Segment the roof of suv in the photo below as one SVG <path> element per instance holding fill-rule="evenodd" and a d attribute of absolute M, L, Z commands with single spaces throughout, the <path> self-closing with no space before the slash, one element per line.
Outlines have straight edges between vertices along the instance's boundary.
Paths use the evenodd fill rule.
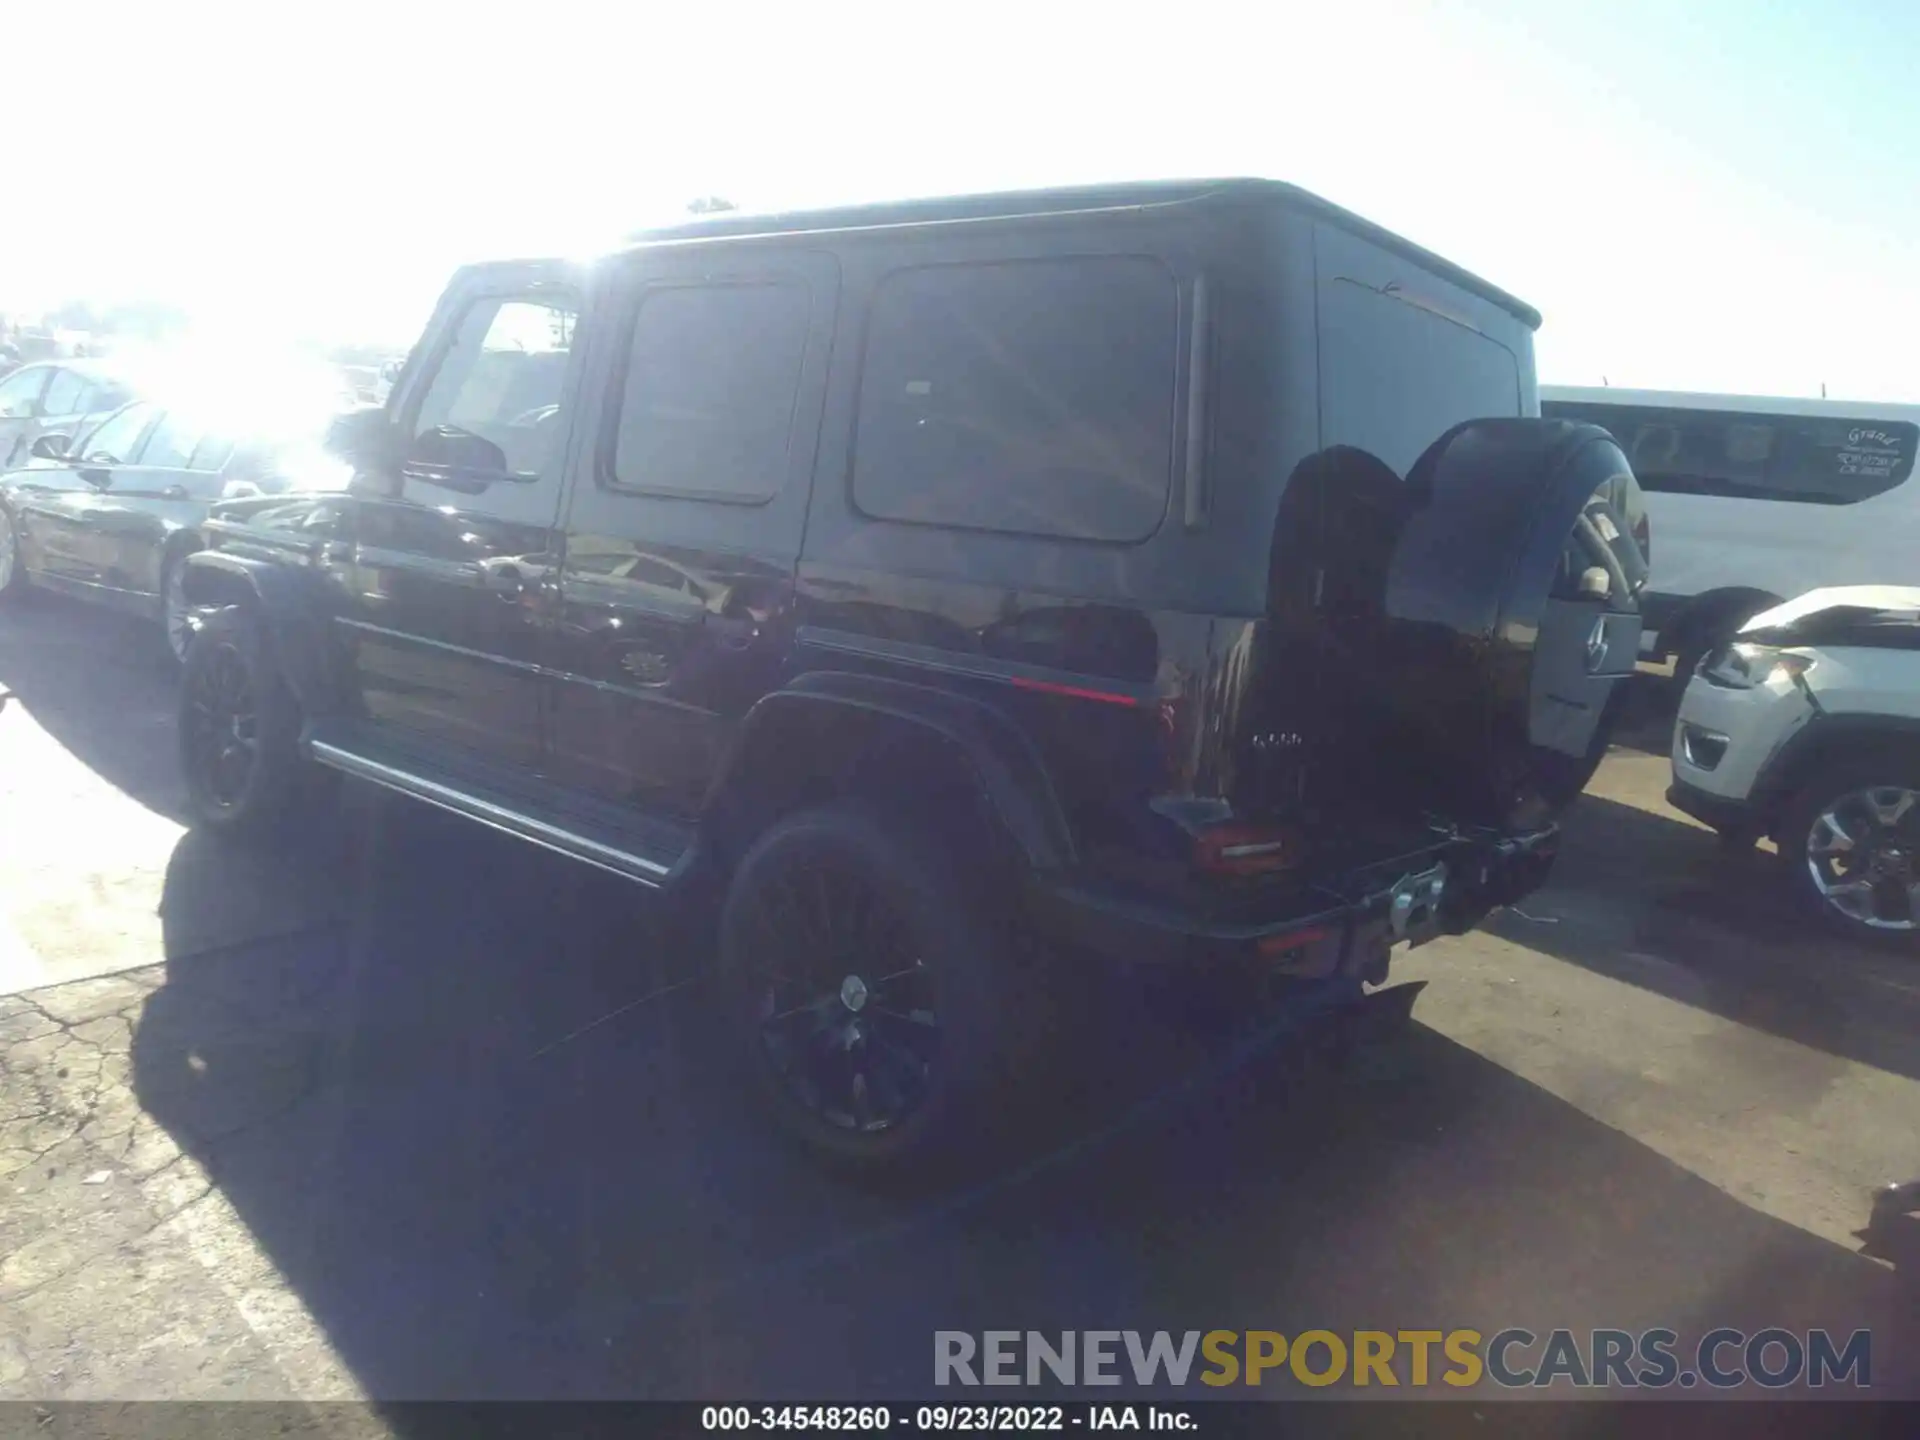
<path fill-rule="evenodd" d="M 1182 205 L 1275 204 L 1303 210 L 1394 252 L 1502 308 L 1533 329 L 1542 323 L 1539 312 L 1514 296 L 1449 261 L 1314 194 L 1284 182 L 1254 178 L 1155 181 L 904 200 L 812 210 L 771 213 L 727 211 L 628 235 L 630 242 L 644 243 L 931 224 Z"/>

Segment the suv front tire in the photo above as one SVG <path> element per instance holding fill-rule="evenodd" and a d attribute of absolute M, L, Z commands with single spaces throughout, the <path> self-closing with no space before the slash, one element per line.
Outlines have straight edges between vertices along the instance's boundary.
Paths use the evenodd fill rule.
<path fill-rule="evenodd" d="M 178 738 L 191 815 L 196 823 L 213 832 L 254 833 L 274 828 L 299 812 L 324 773 L 300 755 L 301 709 L 274 661 L 258 617 L 247 606 L 228 606 L 203 616 L 187 648 L 179 693 Z"/>
<path fill-rule="evenodd" d="M 1920 948 L 1920 757 L 1898 752 L 1833 763 L 1820 769 L 1784 809 L 1780 825 L 1780 849 L 1794 887 L 1804 906 L 1835 930 L 1853 939 Z"/>

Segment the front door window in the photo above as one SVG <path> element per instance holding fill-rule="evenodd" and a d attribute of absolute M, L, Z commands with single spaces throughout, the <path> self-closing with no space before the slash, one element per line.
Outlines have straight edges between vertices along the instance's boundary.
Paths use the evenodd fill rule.
<path fill-rule="evenodd" d="M 421 403 L 413 429 L 414 438 L 444 426 L 482 437 L 502 449 L 510 476 L 528 482 L 550 472 L 557 457 L 551 451 L 560 432 L 559 413 L 576 313 L 569 306 L 522 299 L 483 299 L 469 307 Z"/>

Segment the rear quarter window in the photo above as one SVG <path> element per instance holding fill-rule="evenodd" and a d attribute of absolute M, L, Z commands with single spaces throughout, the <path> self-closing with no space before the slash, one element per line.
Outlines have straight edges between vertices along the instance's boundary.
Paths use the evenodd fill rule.
<path fill-rule="evenodd" d="M 1505 345 L 1413 301 L 1340 277 L 1322 287 L 1319 317 L 1323 446 L 1347 445 L 1370 452 L 1404 478 L 1422 453 L 1453 426 L 1470 419 L 1519 416 L 1522 407 L 1517 357 Z"/>
<path fill-rule="evenodd" d="M 1086 541 L 1134 543 L 1154 534 L 1165 512 L 1171 483 L 1178 353 L 1179 303 L 1174 276 L 1155 258 L 1127 256 L 1088 256 L 897 270 L 878 287 L 868 325 L 852 474 L 853 503 L 875 519 Z"/>

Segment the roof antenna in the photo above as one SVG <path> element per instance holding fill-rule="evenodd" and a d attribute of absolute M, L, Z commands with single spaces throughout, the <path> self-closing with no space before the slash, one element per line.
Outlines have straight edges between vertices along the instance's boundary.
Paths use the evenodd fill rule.
<path fill-rule="evenodd" d="M 1603 387 L 1610 388 L 1610 381 L 1604 374 L 1602 378 L 1603 383 Z"/>
<path fill-rule="evenodd" d="M 1825 382 L 1822 382 L 1821 387 L 1821 396 L 1823 399 L 1827 398 L 1827 387 Z"/>

